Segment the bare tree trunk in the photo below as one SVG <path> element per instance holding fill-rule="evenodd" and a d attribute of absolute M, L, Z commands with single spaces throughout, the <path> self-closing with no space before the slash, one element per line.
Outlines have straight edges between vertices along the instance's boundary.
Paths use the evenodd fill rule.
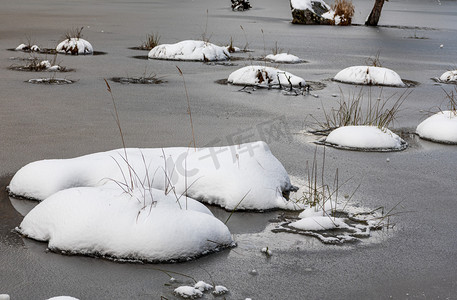
<path fill-rule="evenodd" d="M 375 0 L 375 3 L 373 8 L 368 18 L 365 23 L 365 25 L 370 26 L 377 26 L 381 13 L 382 8 L 385 0 Z"/>

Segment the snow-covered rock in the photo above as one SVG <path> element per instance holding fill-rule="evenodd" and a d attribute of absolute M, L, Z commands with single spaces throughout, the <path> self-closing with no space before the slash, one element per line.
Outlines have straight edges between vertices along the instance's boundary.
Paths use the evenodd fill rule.
<path fill-rule="evenodd" d="M 252 85 L 265 87 L 278 86 L 280 84 L 284 86 L 288 86 L 291 84 L 294 86 L 301 86 L 305 87 L 306 83 L 304 79 L 287 72 L 272 67 L 258 66 L 246 66 L 231 73 L 228 78 L 228 82 L 233 84 L 242 85 Z"/>
<path fill-rule="evenodd" d="M 222 295 L 228 293 L 229 290 L 224 286 L 220 285 L 216 285 L 214 288 L 214 291 L 212 293 L 215 295 Z"/>
<path fill-rule="evenodd" d="M 340 148 L 370 151 L 391 151 L 402 150 L 406 148 L 407 143 L 397 135 L 386 128 L 381 129 L 375 126 L 343 126 L 332 131 L 325 140 L 325 144 Z"/>
<path fill-rule="evenodd" d="M 200 291 L 200 290 L 190 286 L 181 286 L 177 288 L 174 291 L 175 294 L 185 299 L 194 299 L 202 297 L 203 295 L 202 291 Z"/>
<path fill-rule="evenodd" d="M 219 220 L 202 204 L 188 197 L 177 198 L 172 192 L 166 194 L 162 190 L 137 188 L 130 193 L 125 193 L 115 182 L 98 187 L 87 187 L 71 188 L 58 192 L 41 202 L 27 214 L 17 229 L 20 233 L 30 238 L 41 241 L 48 241 L 48 248 L 55 251 L 63 251 L 69 254 L 95 255 L 115 259 L 140 260 L 154 262 L 176 260 L 187 260 L 218 249 L 231 246 L 233 242 L 228 228 Z"/>
<path fill-rule="evenodd" d="M 353 66 L 345 69 L 339 72 L 334 78 L 334 80 L 346 83 L 360 84 L 369 85 L 382 85 L 389 86 L 406 87 L 400 76 L 392 70 L 385 68 L 381 67 L 365 66 Z"/>
<path fill-rule="evenodd" d="M 146 177 L 153 187 L 164 191 L 173 187 L 178 195 L 185 193 L 190 197 L 205 202 L 218 205 L 229 210 L 236 209 L 256 209 L 291 208 L 293 204 L 285 200 L 282 193 L 293 189 L 288 174 L 282 165 L 274 156 L 265 142 L 254 142 L 240 145 L 194 149 L 188 148 L 126 149 L 129 165 L 135 170 L 134 181 L 143 181 Z M 100 186 L 114 180 L 120 182 L 130 183 L 128 177 L 129 171 L 124 160 L 124 149 L 119 149 L 106 152 L 92 154 L 71 159 L 45 160 L 30 163 L 19 170 L 10 182 L 9 191 L 15 195 L 39 200 L 43 200 L 59 191 L 73 187 L 91 187 Z"/>
<path fill-rule="evenodd" d="M 197 282 L 194 286 L 194 288 L 198 289 L 203 292 L 206 291 L 213 289 L 213 286 L 203 281 L 201 281 Z"/>
<path fill-rule="evenodd" d="M 333 24 L 332 15 L 333 17 L 332 11 L 330 6 L 326 4 L 323 0 L 290 0 L 291 9 L 293 18 L 292 23 L 296 24 L 315 25 L 329 25 Z"/>
<path fill-rule="evenodd" d="M 93 54 L 93 48 L 91 44 L 87 41 L 81 38 L 71 38 L 65 40 L 58 44 L 56 48 L 56 52 L 74 55 L 84 55 Z"/>
<path fill-rule="evenodd" d="M 435 114 L 425 120 L 418 125 L 416 129 L 416 133 L 422 138 L 441 143 L 457 144 L 457 111 L 443 111 Z"/>
<path fill-rule="evenodd" d="M 451 70 L 453 71 L 448 71 L 442 74 L 439 79 L 442 82 L 457 82 L 457 70 Z"/>
<path fill-rule="evenodd" d="M 186 60 L 207 61 L 213 61 L 226 60 L 230 59 L 230 54 L 226 47 L 221 47 L 208 42 L 191 40 L 185 40 L 187 41 L 182 41 L 175 44 L 164 44 L 156 46 L 149 52 L 148 57 L 152 59 Z"/>
<path fill-rule="evenodd" d="M 280 54 L 273 55 L 275 54 L 270 54 L 265 57 L 266 60 L 279 63 L 300 63 L 301 61 L 302 60 L 298 57 L 297 56 L 286 53 L 280 53 Z"/>

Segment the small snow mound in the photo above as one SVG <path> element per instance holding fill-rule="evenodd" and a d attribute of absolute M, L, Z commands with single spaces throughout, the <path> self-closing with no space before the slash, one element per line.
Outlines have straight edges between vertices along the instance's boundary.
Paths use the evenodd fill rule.
<path fill-rule="evenodd" d="M 203 295 L 202 291 L 200 291 L 200 290 L 190 286 L 180 286 L 174 290 L 174 293 L 179 296 L 186 299 L 194 299 L 202 297 Z"/>
<path fill-rule="evenodd" d="M 274 68 L 270 67 L 260 66 L 246 66 L 231 73 L 228 78 L 228 82 L 233 84 L 240 85 L 254 85 L 264 87 L 278 86 L 281 85 L 288 86 L 292 83 L 292 86 L 300 86 L 304 87 L 306 83 L 304 79 L 287 72 Z"/>
<path fill-rule="evenodd" d="M 445 83 L 452 82 L 457 82 L 457 70 L 451 70 L 453 71 L 448 71 L 442 74 L 439 79 L 442 82 L 447 82 Z"/>
<path fill-rule="evenodd" d="M 267 256 L 271 256 L 273 254 L 271 250 L 270 251 L 268 247 L 265 247 L 261 249 L 261 252 L 267 255 Z"/>
<path fill-rule="evenodd" d="M 318 13 L 315 11 L 314 12 L 313 6 L 315 6 L 317 4 L 328 10 L 331 10 L 331 7 L 326 3 L 322 0 L 291 0 L 290 2 L 292 9 L 307 10 L 307 9 L 314 13 Z"/>
<path fill-rule="evenodd" d="M 201 281 L 197 282 L 194 286 L 194 288 L 195 288 L 203 292 L 206 291 L 213 289 L 213 286 L 203 281 Z"/>
<path fill-rule="evenodd" d="M 343 126 L 332 131 L 325 140 L 325 143 L 338 148 L 369 151 L 393 151 L 404 150 L 408 144 L 397 135 L 386 128 L 381 129 L 375 126 Z"/>
<path fill-rule="evenodd" d="M 50 298 L 47 300 L 78 300 L 80 299 L 69 296 L 57 296 L 55 297 Z"/>
<path fill-rule="evenodd" d="M 221 47 L 208 42 L 191 40 L 185 40 L 187 41 L 182 41 L 175 44 L 164 44 L 156 46 L 149 52 L 148 57 L 152 59 L 186 60 L 207 61 L 217 61 L 230 59 L 230 54 L 227 49 L 227 47 Z"/>
<path fill-rule="evenodd" d="M 0 300 L 10 300 L 10 296 L 7 294 L 0 294 Z"/>
<path fill-rule="evenodd" d="M 311 217 L 307 217 L 295 222 L 292 222 L 289 226 L 302 230 L 306 230 L 317 231 L 334 229 L 341 228 L 349 228 L 349 226 L 345 223 L 343 219 L 330 217 L 331 216 L 315 216 Z"/>
<path fill-rule="evenodd" d="M 365 66 L 353 66 L 342 70 L 334 78 L 335 81 L 339 81 L 344 83 L 348 83 L 370 85 L 380 85 L 402 87 L 406 86 L 399 75 L 395 72 L 389 69 L 381 67 Z"/>
<path fill-rule="evenodd" d="M 280 54 L 273 55 L 275 54 L 270 54 L 265 57 L 266 60 L 279 63 L 300 63 L 301 61 L 302 60 L 298 57 L 297 56 L 286 53 L 280 53 Z"/>
<path fill-rule="evenodd" d="M 444 143 L 453 144 L 457 144 L 457 111 L 442 111 L 428 118 L 419 124 L 416 129 L 416 133 L 422 138 L 437 142 Z"/>
<path fill-rule="evenodd" d="M 214 291 L 212 293 L 215 295 L 222 295 L 228 293 L 229 290 L 225 287 L 221 285 L 217 285 L 214 287 Z"/>
<path fill-rule="evenodd" d="M 25 44 L 23 43 L 21 44 L 14 49 L 17 51 L 21 51 L 29 47 Z"/>
<path fill-rule="evenodd" d="M 58 44 L 56 48 L 56 52 L 74 55 L 82 55 L 93 54 L 93 48 L 91 44 L 87 41 L 81 38 L 71 38 L 65 40 Z"/>

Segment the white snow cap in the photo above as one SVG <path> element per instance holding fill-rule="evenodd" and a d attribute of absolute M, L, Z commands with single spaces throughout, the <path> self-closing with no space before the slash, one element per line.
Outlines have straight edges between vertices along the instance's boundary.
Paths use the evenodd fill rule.
<path fill-rule="evenodd" d="M 176 193 L 180 195 L 186 192 L 189 197 L 205 202 L 218 205 L 229 210 L 235 209 L 255 209 L 260 210 L 278 208 L 292 208 L 282 195 L 282 191 L 289 191 L 292 187 L 288 174 L 282 165 L 274 156 L 265 142 L 255 142 L 232 146 L 204 148 L 184 148 L 126 149 L 128 161 L 135 171 L 137 178 L 148 178 L 151 183 L 152 187 L 162 190 L 174 186 Z M 20 169 L 11 180 L 9 187 L 10 192 L 15 195 L 40 200 L 45 199 L 58 191 L 74 187 L 91 187 L 100 186 L 114 180 L 124 183 L 124 175 L 128 177 L 129 171 L 124 160 L 124 148 L 105 152 L 92 154 L 72 159 L 44 160 L 31 163 Z"/>
<path fill-rule="evenodd" d="M 380 85 L 393 86 L 404 87 L 405 85 L 400 77 L 397 73 L 392 70 L 385 68 L 381 67 L 363 66 L 353 66 L 345 69 L 339 72 L 334 78 L 334 80 L 346 83 L 360 84 L 371 85 Z"/>
<path fill-rule="evenodd" d="M 57 48 L 56 46 L 56 51 L 62 53 L 76 55 L 74 54 L 82 55 L 89 54 L 93 54 L 93 48 L 91 44 L 87 41 L 81 38 L 71 38 L 65 40 L 58 44 Z"/>
<path fill-rule="evenodd" d="M 278 85 L 280 84 L 286 86 L 290 85 L 289 80 L 293 86 L 301 86 L 305 87 L 306 83 L 304 79 L 287 72 L 274 68 L 270 67 L 260 66 L 246 66 L 231 73 L 228 78 L 228 82 L 233 84 L 244 85 L 251 85 L 262 86 L 267 87 L 273 85 Z"/>
<path fill-rule="evenodd" d="M 307 9 L 314 13 L 316 12 L 312 9 L 313 3 L 317 3 L 321 5 L 329 10 L 331 10 L 331 7 L 322 0 L 290 0 L 291 7 L 294 9 L 305 10 Z"/>
<path fill-rule="evenodd" d="M 0 300 L 10 300 L 10 296 L 7 294 L 0 294 Z"/>
<path fill-rule="evenodd" d="M 56 296 L 58 297 L 54 297 L 47 299 L 50 300 L 79 300 L 79 299 L 69 296 Z"/>
<path fill-rule="evenodd" d="M 180 286 L 174 290 L 174 293 L 179 296 L 180 296 L 185 299 L 194 299 L 202 297 L 203 295 L 202 291 L 200 291 L 200 290 L 190 286 Z"/>
<path fill-rule="evenodd" d="M 174 44 L 165 44 L 159 45 L 155 47 L 149 52 L 148 57 L 152 59 L 159 59 L 182 60 L 191 60 L 204 61 L 205 59 L 211 61 L 226 60 L 230 59 L 230 54 L 227 49 L 227 47 L 221 47 L 208 42 L 191 40 L 187 40 Z"/>
<path fill-rule="evenodd" d="M 401 150 L 405 148 L 406 142 L 397 135 L 386 128 L 381 129 L 375 126 L 343 126 L 332 131 L 326 138 L 325 142 L 329 144 L 345 148 L 349 148 L 371 150 Z"/>
<path fill-rule="evenodd" d="M 443 82 L 456 82 L 457 80 L 457 70 L 452 70 L 454 71 L 448 71 L 442 74 L 439 79 Z"/>
<path fill-rule="evenodd" d="M 182 197 L 178 200 L 172 192 L 167 194 L 162 190 L 137 188 L 130 193 L 125 193 L 116 183 L 109 183 L 99 187 L 84 187 L 67 189 L 54 194 L 40 203 L 26 215 L 17 230 L 22 234 L 36 240 L 49 242 L 48 248 L 55 251 L 63 251 L 73 254 L 94 255 L 117 259 L 140 260 L 155 262 L 175 260 L 187 260 L 232 245 L 233 241 L 226 225 L 212 215 L 204 205 L 190 198 Z"/>
<path fill-rule="evenodd" d="M 298 57 L 297 56 L 286 53 L 282 53 L 278 54 L 275 54 L 277 55 L 271 54 L 268 55 L 264 58 L 267 60 L 279 63 L 300 63 L 301 61 L 302 60 Z"/>
<path fill-rule="evenodd" d="M 201 281 L 197 282 L 194 286 L 194 288 L 198 289 L 203 292 L 206 291 L 213 289 L 213 286 L 203 281 Z"/>
<path fill-rule="evenodd" d="M 427 139 L 438 142 L 444 143 L 457 144 L 457 111 L 442 111 L 428 118 L 419 124 L 416 129 L 416 133 L 422 138 Z"/>
<path fill-rule="evenodd" d="M 212 293 L 216 295 L 222 295 L 228 292 L 229 290 L 224 286 L 220 285 L 216 285 L 214 288 L 214 291 Z"/>

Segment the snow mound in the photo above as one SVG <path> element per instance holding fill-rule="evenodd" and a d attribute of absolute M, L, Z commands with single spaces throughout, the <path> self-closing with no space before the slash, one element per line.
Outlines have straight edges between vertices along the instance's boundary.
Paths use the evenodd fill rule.
<path fill-rule="evenodd" d="M 52 65 L 48 60 L 44 60 L 39 63 L 40 67 L 42 67 L 47 71 L 53 72 L 62 70 L 62 67 L 58 65 Z"/>
<path fill-rule="evenodd" d="M 317 4 L 327 9 L 327 10 L 331 10 L 331 7 L 322 0 L 290 0 L 291 7 L 294 9 L 304 10 L 308 10 L 307 9 L 314 13 L 318 13 L 315 11 L 314 12 L 313 6 L 315 6 Z"/>
<path fill-rule="evenodd" d="M 369 151 L 394 151 L 403 150 L 407 147 L 407 143 L 397 135 L 386 128 L 381 129 L 375 126 L 343 126 L 332 131 L 325 140 L 325 143 L 338 148 Z"/>
<path fill-rule="evenodd" d="M 457 111 L 442 111 L 428 118 L 419 124 L 416 129 L 416 133 L 422 138 L 441 143 L 457 144 Z"/>
<path fill-rule="evenodd" d="M 181 286 L 177 288 L 174 291 L 175 294 L 185 299 L 194 299 L 202 297 L 203 295 L 202 291 L 200 291 L 200 290 L 190 286 Z"/>
<path fill-rule="evenodd" d="M 457 82 L 457 70 L 452 70 L 454 71 L 448 71 L 442 74 L 439 79 L 442 82 Z"/>
<path fill-rule="evenodd" d="M 50 298 L 47 300 L 79 300 L 79 299 L 69 296 L 58 296 Z"/>
<path fill-rule="evenodd" d="M 205 60 L 212 61 L 226 60 L 230 59 L 230 54 L 227 49 L 227 47 L 221 47 L 208 42 L 191 40 L 185 40 L 187 41 L 182 41 L 175 44 L 164 44 L 156 46 L 149 52 L 148 57 L 152 59 L 186 60 L 207 61 Z"/>
<path fill-rule="evenodd" d="M 273 55 L 275 54 L 270 54 L 265 57 L 266 60 L 279 63 L 300 63 L 301 61 L 302 60 L 298 57 L 297 56 L 286 53 L 280 53 L 280 54 Z"/>
<path fill-rule="evenodd" d="M 65 40 L 58 44 L 56 48 L 56 52 L 74 55 L 82 55 L 93 54 L 93 48 L 91 44 L 87 41 L 81 38 L 71 38 Z"/>
<path fill-rule="evenodd" d="M 155 262 L 178 260 L 186 260 L 233 245 L 229 229 L 202 204 L 192 199 L 183 197 L 178 200 L 172 193 L 167 194 L 160 190 L 139 188 L 130 193 L 126 193 L 113 182 L 100 187 L 70 188 L 54 194 L 40 203 L 26 215 L 17 231 L 30 238 L 41 241 L 48 241 L 48 248 L 54 251 L 61 251 L 71 254 L 93 255 L 116 259 L 137 260 Z"/>
<path fill-rule="evenodd" d="M 214 291 L 212 293 L 215 295 L 222 295 L 228 293 L 229 290 L 224 286 L 220 285 L 216 285 L 214 288 Z"/>
<path fill-rule="evenodd" d="M 290 209 L 294 205 L 285 199 L 283 194 L 293 189 L 288 174 L 282 165 L 274 156 L 265 142 L 254 142 L 233 146 L 216 147 L 195 149 L 191 148 L 178 148 L 126 149 L 129 164 L 135 171 L 134 180 L 148 178 L 153 188 L 164 190 L 173 187 L 178 195 L 185 193 L 190 197 L 205 202 L 218 205 L 229 210 L 236 209 L 243 210 L 247 209 L 260 210 L 278 208 Z M 31 199 L 42 200 L 61 190 L 76 187 L 91 187 L 100 186 L 111 181 L 125 182 L 124 177 L 130 175 L 124 159 L 124 148 L 105 152 L 92 154 L 71 159 L 45 160 L 30 163 L 19 170 L 12 179 L 8 188 L 11 194 Z"/>
<path fill-rule="evenodd" d="M 334 78 L 334 80 L 346 83 L 360 84 L 369 85 L 380 85 L 402 87 L 406 86 L 403 82 L 401 78 L 397 73 L 392 70 L 385 68 L 381 67 L 363 66 L 353 66 L 345 69 L 339 72 Z"/>
<path fill-rule="evenodd" d="M 17 51 L 26 51 L 39 52 L 41 50 L 39 46 L 35 45 L 30 46 L 22 43 L 14 49 Z"/>
<path fill-rule="evenodd" d="M 294 86 L 301 86 L 305 87 L 306 83 L 304 79 L 287 72 L 274 68 L 270 67 L 260 66 L 246 66 L 231 73 L 228 78 L 228 82 L 233 84 L 242 85 L 254 85 L 264 87 L 279 86 L 280 84 L 288 87 L 291 83 Z"/>
<path fill-rule="evenodd" d="M 198 289 L 203 292 L 206 291 L 213 289 L 213 286 L 203 281 L 200 281 L 195 284 L 194 288 Z"/>

